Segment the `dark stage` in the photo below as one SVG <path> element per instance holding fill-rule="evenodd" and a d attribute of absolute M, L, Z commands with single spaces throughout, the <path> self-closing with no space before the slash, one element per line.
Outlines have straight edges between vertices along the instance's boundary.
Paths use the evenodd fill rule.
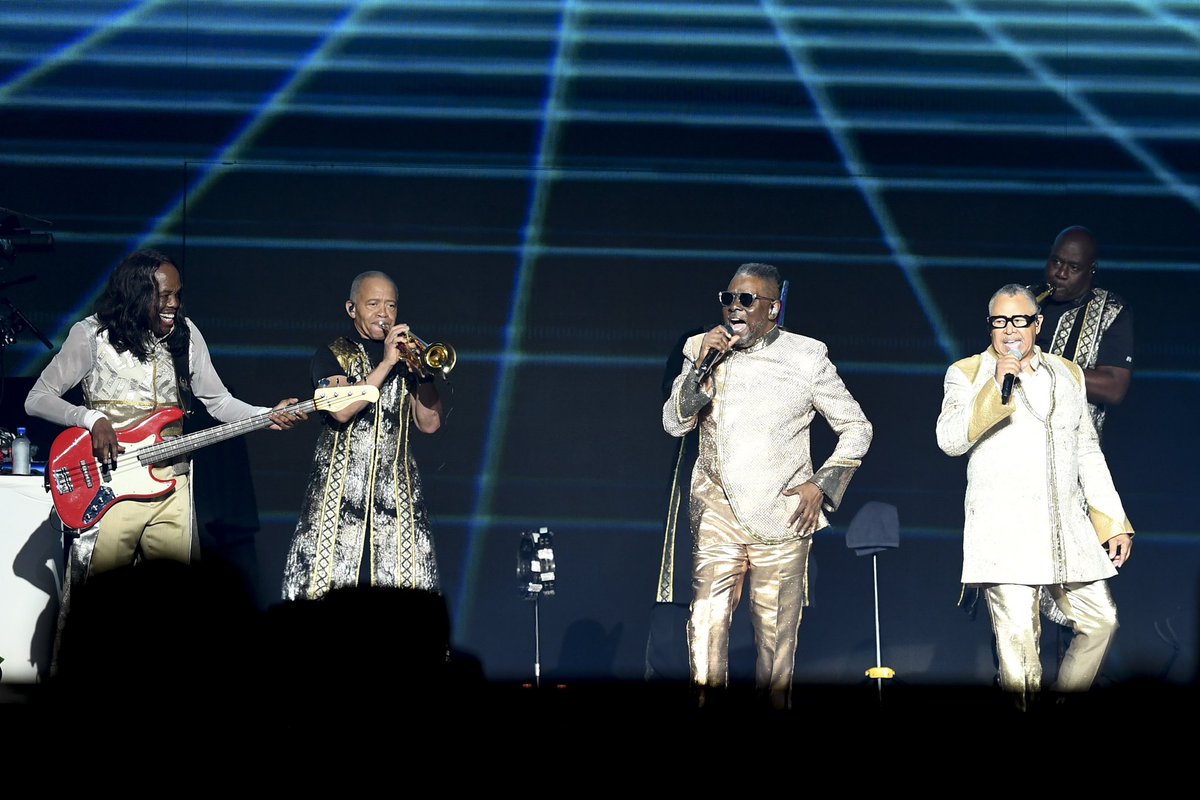
<path fill-rule="evenodd" d="M 180 266 L 187 312 L 207 339 L 217 371 L 236 396 L 259 406 L 311 394 L 310 357 L 348 326 L 343 304 L 355 274 L 382 269 L 398 283 L 400 315 L 425 340 L 452 343 L 460 360 L 441 392 L 450 412 L 441 431 L 414 440 L 456 650 L 478 667 L 477 682 L 457 710 L 495 720 L 543 715 L 562 723 L 617 717 L 684 728 L 713 717 L 644 675 L 679 441 L 663 433 L 662 408 L 683 335 L 721 322 L 716 296 L 742 262 L 772 262 L 788 280 L 787 329 L 819 339 L 874 428 L 874 440 L 829 527 L 817 536 L 796 664 L 798 712 L 771 718 L 788 729 L 816 716 L 830 723 L 997 716 L 988 620 L 959 609 L 966 459 L 945 456 L 934 437 L 947 365 L 987 347 L 986 301 L 1001 284 L 1041 282 L 1053 237 L 1069 224 L 1090 227 L 1100 244 L 1096 284 L 1123 295 L 1136 319 L 1136 362 L 1127 398 L 1109 411 L 1103 450 L 1136 536 L 1132 558 L 1112 584 L 1122 623 L 1093 698 L 1038 713 L 1177 718 L 1194 704 L 1200 624 L 1200 524 L 1195 511 L 1200 352 L 1190 326 L 1200 288 L 1200 8 L 1191 0 L 1080 3 L 935 0 L 643 2 L 167 2 L 5 0 L 0 9 L 0 207 L 13 247 L 0 261 L 0 320 L 15 323 L 14 307 L 58 348 L 125 255 L 143 246 L 165 250 Z M 288 433 L 257 431 L 195 456 L 203 556 L 237 570 L 259 615 L 275 609 L 319 427 L 313 420 Z M 0 671 L 47 671 L 47 628 L 58 606 L 53 544 L 29 549 L 0 510 L 16 588 L 36 599 L 33 661 L 1 652 Z M 0 428 L 27 425 L 43 457 L 58 429 L 26 419 L 23 395 L 54 354 L 27 328 L 0 352 Z M 872 500 L 898 508 L 901 546 L 877 557 L 881 662 L 897 671 L 880 704 L 863 672 L 876 664 L 873 564 L 846 547 L 847 525 Z M 517 587 L 520 536 L 544 526 L 555 534 L 557 591 L 535 607 Z M 359 696 L 341 651 L 311 648 L 302 661 L 334 705 Z M 216 671 L 252 717 L 255 700 L 240 682 L 253 660 L 227 643 L 215 645 L 196 681 Z M 670 601 L 688 603 L 691 537 L 680 513 Z M 6 711 L 19 716 L 51 705 L 42 685 L 4 685 Z M 734 625 L 732 661 L 740 681 L 749 675 L 752 643 L 744 606 Z M 833 449 L 831 430 L 815 423 L 812 455 L 818 466 Z M 738 693 L 718 714 L 758 715 L 754 703 Z M 1041 651 L 1052 676 L 1059 634 L 1047 625 Z M 681 627 L 658 642 L 678 664 Z M 393 635 L 403 620 L 386 620 L 376 635 Z"/>

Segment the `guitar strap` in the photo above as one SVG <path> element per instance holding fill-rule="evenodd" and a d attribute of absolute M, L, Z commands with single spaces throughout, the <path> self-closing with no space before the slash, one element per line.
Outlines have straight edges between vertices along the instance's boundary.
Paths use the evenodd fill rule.
<path fill-rule="evenodd" d="M 190 350 L 190 342 L 189 346 L 184 348 L 182 353 L 172 353 L 172 358 L 175 374 L 179 407 L 184 413 L 184 420 L 189 419 L 192 415 L 191 409 L 193 396 L 191 389 L 189 356 Z"/>

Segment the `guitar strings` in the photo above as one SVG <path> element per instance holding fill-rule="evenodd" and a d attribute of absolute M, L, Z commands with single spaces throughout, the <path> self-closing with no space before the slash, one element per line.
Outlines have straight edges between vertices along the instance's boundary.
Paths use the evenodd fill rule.
<path fill-rule="evenodd" d="M 327 398 L 328 392 L 319 392 L 316 398 L 281 409 L 272 409 L 268 412 L 215 429 L 208 429 L 158 442 L 128 453 L 118 454 L 116 465 L 108 470 L 109 475 L 150 468 L 164 460 L 231 438 L 267 425 L 272 414 L 282 411 L 292 413 L 299 411 L 306 413 L 317 410 L 337 410 L 329 400 L 342 398 Z M 98 476 L 102 474 L 97 468 L 97 463 L 94 456 L 77 464 L 63 467 L 51 467 L 48 471 L 50 477 L 63 474 L 72 481 L 83 480 L 85 469 Z M 358 398 L 345 398 L 345 404 L 355 402 Z M 142 456 L 153 456 L 152 460 L 142 462 Z M 192 442 L 203 442 L 193 446 Z M 371 394 L 366 391 L 358 394 Z"/>
<path fill-rule="evenodd" d="M 219 429 L 208 429 L 154 443 L 127 453 L 118 454 L 116 465 L 106 471 L 111 475 L 149 468 L 168 459 L 242 434 L 265 426 L 271 422 L 270 415 L 283 410 L 293 413 L 298 410 L 307 413 L 316 409 L 317 401 L 308 401 L 284 409 L 273 409 L 269 412 L 223 426 Z M 75 465 L 51 468 L 50 475 L 66 474 L 69 478 L 82 480 L 86 469 L 94 475 L 99 475 L 98 464 L 94 456 Z"/>

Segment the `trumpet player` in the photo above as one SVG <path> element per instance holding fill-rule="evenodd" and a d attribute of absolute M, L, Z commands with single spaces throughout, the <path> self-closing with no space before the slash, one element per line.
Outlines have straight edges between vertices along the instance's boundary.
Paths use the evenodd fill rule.
<path fill-rule="evenodd" d="M 1098 244 L 1092 232 L 1081 226 L 1071 226 L 1060 232 L 1053 243 L 1045 265 L 1045 281 L 1054 290 L 1043 306 L 1044 322 L 1036 342 L 1043 350 L 1073 360 L 1083 371 L 1089 409 L 1098 434 L 1102 436 L 1107 407 L 1121 404 L 1130 386 L 1134 361 L 1133 313 L 1124 299 L 1113 291 L 1095 287 L 1093 281 L 1098 265 Z"/>
<path fill-rule="evenodd" d="M 315 353 L 311 363 L 311 377 L 316 387 L 367 383 L 379 389 L 378 402 L 358 401 L 338 411 L 323 412 L 324 423 L 315 448 L 311 472 L 286 562 L 282 590 L 284 599 L 319 598 L 334 588 L 360 585 L 411 588 L 440 593 L 439 575 L 419 471 L 410 447 L 411 430 L 432 434 L 442 426 L 443 406 L 431 370 L 420 360 L 425 345 L 411 333 L 408 325 L 397 322 L 398 294 L 395 282 L 383 272 L 370 271 L 354 277 L 345 307 L 352 328 Z"/>

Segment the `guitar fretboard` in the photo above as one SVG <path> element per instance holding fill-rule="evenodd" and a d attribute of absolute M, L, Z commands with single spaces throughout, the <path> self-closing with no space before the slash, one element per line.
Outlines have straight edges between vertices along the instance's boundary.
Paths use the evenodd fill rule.
<path fill-rule="evenodd" d="M 271 415 L 280 411 L 309 413 L 317 409 L 316 400 L 309 400 L 283 409 L 276 409 L 239 421 L 172 438 L 137 451 L 138 461 L 144 466 L 150 466 L 219 442 L 227 440 L 255 430 L 268 427 L 272 424 Z"/>

